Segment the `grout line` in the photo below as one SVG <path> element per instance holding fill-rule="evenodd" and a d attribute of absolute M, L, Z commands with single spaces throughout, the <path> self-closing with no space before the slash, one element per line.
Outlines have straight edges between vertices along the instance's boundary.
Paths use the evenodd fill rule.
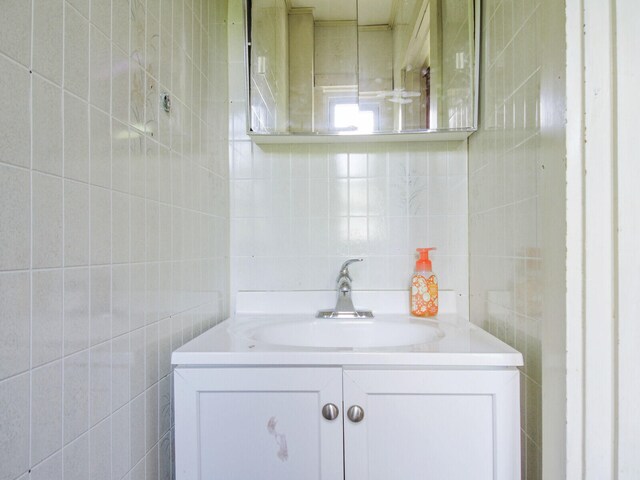
<path fill-rule="evenodd" d="M 108 419 L 110 423 L 110 445 L 109 476 L 113 478 L 113 435 L 114 437 L 113 418 L 114 414 L 113 407 L 113 367 L 114 363 L 113 350 L 113 242 L 113 197 L 114 193 L 113 186 L 113 80 L 113 2 L 110 1 L 109 24 L 110 31 L 108 40 L 109 46 L 109 56 L 108 60 L 109 68 L 109 115 L 108 119 L 109 123 L 109 201 L 109 229 L 110 233 L 109 258 L 109 306 L 110 330 L 109 334 L 110 352 L 109 375 L 109 390 L 110 394 Z"/>
<path fill-rule="evenodd" d="M 91 432 L 94 427 L 91 420 L 92 411 L 91 407 L 93 371 L 92 366 L 92 325 L 92 264 L 92 218 L 93 210 L 91 207 L 92 193 L 93 187 L 89 185 L 88 192 L 88 207 L 89 211 L 88 222 L 89 241 L 88 250 L 88 289 L 89 293 L 88 304 L 89 311 L 88 340 L 88 352 L 87 356 L 88 360 L 87 419 L 87 437 L 89 461 L 88 462 L 88 468 L 89 476 L 92 476 L 91 450 L 92 442 L 92 437 Z M 85 92 L 87 96 L 86 106 L 87 114 L 87 125 L 89 156 L 88 169 L 88 178 L 89 184 L 91 184 L 92 164 L 91 151 L 92 153 L 91 124 L 91 83 L 92 79 L 91 70 L 91 22 L 92 6 L 93 2 L 90 1 L 87 23 L 88 40 L 87 45 L 87 91 Z"/>
<path fill-rule="evenodd" d="M 29 365 L 29 426 L 28 437 L 29 441 L 28 464 L 28 472 L 31 473 L 33 442 L 33 343 L 33 309 L 33 275 L 32 271 L 33 267 L 34 207 L 33 179 L 34 151 L 34 126 L 33 89 L 34 85 L 33 78 L 34 38 L 35 12 L 35 0 L 31 0 L 30 4 L 31 10 L 31 27 L 29 71 L 29 80 L 30 84 L 29 88 L 30 134 L 30 168 L 29 181 L 30 209 L 29 267 L 30 313 L 30 327 L 29 340 L 30 344 Z"/>
<path fill-rule="evenodd" d="M 66 2 L 63 1 L 62 8 L 62 46 L 61 59 L 62 63 L 61 68 L 61 89 L 62 117 L 61 121 L 62 139 L 62 228 L 61 258 L 63 267 L 66 263 L 65 246 L 66 234 L 65 223 L 66 215 L 65 210 L 66 204 L 65 200 L 66 184 L 64 178 L 66 174 L 66 135 L 65 122 L 66 110 L 65 112 L 66 100 L 64 90 L 66 78 L 65 76 L 66 42 Z M 62 478 L 64 479 L 65 464 L 64 459 L 65 417 L 64 413 L 65 409 L 66 396 L 65 381 L 65 363 L 64 359 L 66 339 L 66 332 L 65 327 L 67 314 L 65 307 L 66 297 L 65 295 L 66 291 L 65 286 L 67 274 L 66 269 L 62 269 L 62 323 L 61 368 L 62 372 L 61 383 L 61 432 L 60 447 Z"/>

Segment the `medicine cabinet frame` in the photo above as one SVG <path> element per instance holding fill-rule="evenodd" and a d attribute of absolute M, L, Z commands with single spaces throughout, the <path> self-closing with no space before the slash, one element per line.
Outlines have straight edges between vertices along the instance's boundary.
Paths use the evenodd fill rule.
<path fill-rule="evenodd" d="M 257 144 L 297 144 L 322 143 L 402 142 L 417 141 L 458 141 L 465 140 L 478 129 L 480 88 L 481 34 L 481 0 L 473 0 L 474 20 L 474 44 L 473 113 L 473 126 L 467 128 L 453 129 L 434 129 L 388 132 L 358 133 L 296 133 L 283 132 L 271 133 L 260 133 L 252 131 L 251 122 L 252 114 L 251 110 L 250 71 L 250 44 L 249 32 L 251 19 L 248 9 L 248 0 L 242 0 L 243 10 L 244 43 L 243 47 L 245 79 L 245 97 L 246 109 L 245 114 L 246 134 Z"/>

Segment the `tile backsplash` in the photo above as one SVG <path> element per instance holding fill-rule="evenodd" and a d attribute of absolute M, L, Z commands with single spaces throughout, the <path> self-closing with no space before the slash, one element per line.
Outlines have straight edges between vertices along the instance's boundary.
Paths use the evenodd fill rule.
<path fill-rule="evenodd" d="M 433 256 L 435 269 L 443 289 L 452 289 L 467 298 L 467 210 L 466 143 L 388 143 L 364 145 L 309 145 L 259 146 L 239 140 L 233 144 L 231 179 L 231 221 L 233 290 L 311 290 L 335 288 L 335 279 L 342 261 L 351 257 L 363 257 L 365 261 L 352 267 L 354 289 L 383 290 L 408 288 L 415 261 L 415 249 L 424 246 L 439 247 Z"/>
<path fill-rule="evenodd" d="M 7 0 L 0 21 L 0 132 L 0 355 L 0 480 L 172 479 L 170 395 L 170 351 L 228 315 L 229 288 L 229 207 L 226 1 L 201 0 Z M 160 108 L 160 92 L 168 92 L 172 101 L 171 114 Z"/>

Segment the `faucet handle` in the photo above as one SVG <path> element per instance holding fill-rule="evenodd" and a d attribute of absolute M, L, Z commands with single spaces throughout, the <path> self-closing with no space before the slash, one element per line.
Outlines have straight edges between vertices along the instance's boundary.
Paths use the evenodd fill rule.
<path fill-rule="evenodd" d="M 350 259 L 344 262 L 341 267 L 338 277 L 338 281 L 343 277 L 347 277 L 350 281 L 352 280 L 349 274 L 348 267 L 350 265 L 353 263 L 357 262 L 361 262 L 365 259 L 361 258 L 353 258 L 355 259 Z"/>

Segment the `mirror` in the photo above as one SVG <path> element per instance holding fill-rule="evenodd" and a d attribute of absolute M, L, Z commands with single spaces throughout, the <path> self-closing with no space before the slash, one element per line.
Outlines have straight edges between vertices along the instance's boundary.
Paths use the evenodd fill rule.
<path fill-rule="evenodd" d="M 246 0 L 249 98 L 248 129 L 251 134 L 308 134 L 350 135 L 453 131 L 474 131 L 477 126 L 478 42 L 478 0 Z"/>

